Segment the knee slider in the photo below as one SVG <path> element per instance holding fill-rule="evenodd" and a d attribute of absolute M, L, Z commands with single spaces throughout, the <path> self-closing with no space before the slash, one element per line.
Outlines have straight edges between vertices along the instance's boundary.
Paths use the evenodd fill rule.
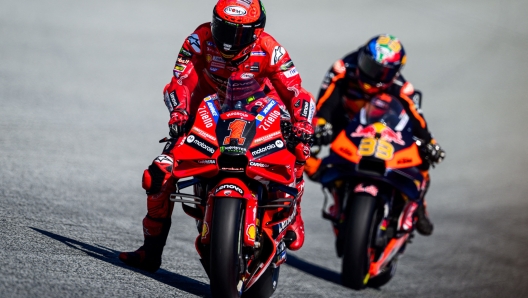
<path fill-rule="evenodd" d="M 146 191 L 147 195 L 148 194 L 158 193 L 161 189 L 162 185 L 165 180 L 166 173 L 154 163 L 149 166 L 149 168 L 143 172 L 142 186 Z"/>

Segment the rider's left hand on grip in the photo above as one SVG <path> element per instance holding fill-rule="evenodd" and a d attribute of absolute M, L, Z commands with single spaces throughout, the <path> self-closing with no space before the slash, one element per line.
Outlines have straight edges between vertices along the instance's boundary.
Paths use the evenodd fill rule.
<path fill-rule="evenodd" d="M 444 151 L 438 143 L 430 143 L 426 145 L 426 148 L 430 162 L 434 164 L 438 164 L 443 161 L 443 160 L 446 156 L 445 149 Z"/>
<path fill-rule="evenodd" d="M 310 156 L 310 147 L 308 144 L 301 142 L 299 142 L 295 147 L 294 153 L 298 162 L 305 162 Z"/>

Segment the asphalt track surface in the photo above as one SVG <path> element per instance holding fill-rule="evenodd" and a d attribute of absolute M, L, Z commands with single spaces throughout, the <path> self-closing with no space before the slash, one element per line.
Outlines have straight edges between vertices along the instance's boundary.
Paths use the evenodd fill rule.
<path fill-rule="evenodd" d="M 156 141 L 167 134 L 168 115 L 162 100 L 162 87 L 168 82 L 180 44 L 200 23 L 210 20 L 214 0 L 180 1 L 96 0 L 92 1 L 38 0 L 0 1 L 0 297 L 135 297 L 140 296 L 209 297 L 208 280 L 192 244 L 196 233 L 194 222 L 176 207 L 161 270 L 154 275 L 134 270 L 118 262 L 117 251 L 136 249 L 142 242 L 141 221 L 146 212 L 145 196 L 140 184 L 141 174 L 163 147 Z M 528 2 L 515 0 L 367 1 L 287 1 L 267 0 L 268 31 L 288 49 L 309 91 L 316 93 L 323 75 L 334 61 L 378 33 L 389 32 L 401 38 L 409 57 L 404 73 L 424 94 L 424 110 L 431 129 L 447 152 L 447 160 L 432 172 L 433 183 L 428 197 L 430 213 L 436 227 L 433 237 L 417 236 L 400 262 L 396 277 L 380 290 L 351 291 L 339 285 L 340 260 L 335 256 L 331 226 L 320 217 L 322 198 L 319 186 L 310 183 L 302 205 L 307 234 L 305 246 L 298 252 L 289 254 L 288 264 L 282 266 L 277 297 L 528 297 L 528 177 L 527 71 L 528 67 Z"/>

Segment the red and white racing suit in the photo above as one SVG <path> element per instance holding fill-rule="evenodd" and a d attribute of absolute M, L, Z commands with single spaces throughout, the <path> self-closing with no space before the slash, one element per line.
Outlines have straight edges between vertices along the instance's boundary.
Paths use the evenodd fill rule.
<path fill-rule="evenodd" d="M 267 96 L 283 102 L 290 114 L 292 122 L 305 121 L 311 123 L 315 112 L 315 103 L 310 94 L 301 87 L 301 79 L 288 53 L 272 36 L 263 32 L 252 47 L 247 48 L 245 56 L 235 61 L 225 61 L 215 45 L 212 37 L 210 23 L 205 23 L 198 27 L 185 41 L 178 55 L 174 70 L 174 75 L 164 90 L 164 99 L 169 112 L 185 110 L 191 118 L 196 114 L 199 105 L 205 96 L 217 93 L 221 99 L 225 94 L 228 78 L 234 73 L 239 73 L 242 77 L 253 78 L 262 86 Z M 163 247 L 168 229 L 173 208 L 173 203 L 169 199 L 170 195 L 174 190 L 174 179 L 171 175 L 173 165 L 172 144 L 166 147 L 162 155 L 156 158 L 143 177 L 143 187 L 148 191 L 147 204 L 148 212 L 143 222 L 145 238 L 160 239 L 157 245 Z M 301 247 L 304 241 L 304 227 L 299 208 L 297 210 L 297 217 L 291 229 L 296 233 L 297 239 L 289 244 L 289 249 L 296 250 Z M 303 193 L 304 183 L 302 176 L 304 163 L 308 156 L 301 157 L 297 156 L 298 163 L 296 167 L 297 187 L 299 191 L 298 207 Z"/>

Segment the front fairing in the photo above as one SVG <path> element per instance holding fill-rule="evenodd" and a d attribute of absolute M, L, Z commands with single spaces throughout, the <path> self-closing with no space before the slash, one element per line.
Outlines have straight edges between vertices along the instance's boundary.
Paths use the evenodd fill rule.
<path fill-rule="evenodd" d="M 418 199 L 423 188 L 424 178 L 417 166 L 422 163 L 417 147 L 413 139 L 411 122 L 400 103 L 392 99 L 387 110 L 369 118 L 368 105 L 361 110 L 349 124 L 347 128 L 339 134 L 331 146 L 331 154 L 323 160 L 321 167 L 326 168 L 320 182 L 325 185 L 344 177 L 355 177 L 363 179 L 371 179 L 385 182 L 398 189 L 412 199 Z"/>
<path fill-rule="evenodd" d="M 214 96 L 209 96 L 200 105 L 192 128 L 189 133 L 173 151 L 174 159 L 178 162 L 178 166 L 173 169 L 173 174 L 177 179 L 192 176 L 214 177 L 222 172 L 243 173 L 250 179 L 272 181 L 280 184 L 289 185 L 294 181 L 294 170 L 295 156 L 287 149 L 286 142 L 281 133 L 280 118 L 281 114 L 278 102 L 270 98 L 260 99 L 264 103 L 257 113 L 240 109 L 219 109 L 218 99 Z"/>

